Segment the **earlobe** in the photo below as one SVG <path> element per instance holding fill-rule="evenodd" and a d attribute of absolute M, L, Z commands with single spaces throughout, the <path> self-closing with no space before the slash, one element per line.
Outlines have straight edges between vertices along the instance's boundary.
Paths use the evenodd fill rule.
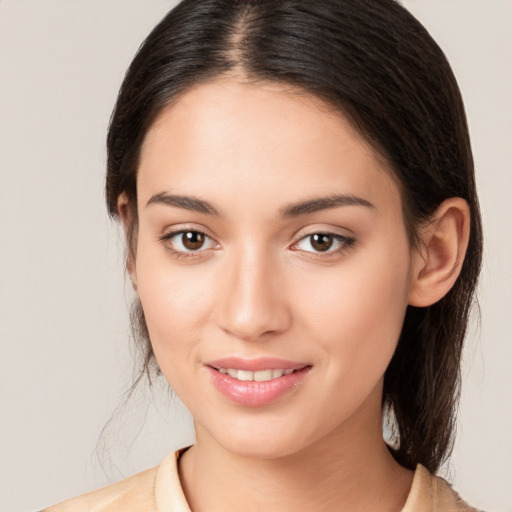
<path fill-rule="evenodd" d="M 409 299 L 409 304 L 414 306 L 421 307 L 432 305 L 446 295 L 452 287 L 460 273 L 468 245 L 470 228 L 470 217 L 469 206 L 464 199 L 456 197 L 445 200 L 438 208 L 429 221 L 421 230 L 421 248 L 415 252 L 413 262 L 413 273 Z"/>
<path fill-rule="evenodd" d="M 119 195 L 117 202 L 117 211 L 124 230 L 126 243 L 126 270 L 129 276 L 135 291 L 137 290 L 137 283 L 135 261 L 134 232 L 136 219 L 132 218 L 134 217 L 133 209 L 130 201 L 125 192 Z"/>

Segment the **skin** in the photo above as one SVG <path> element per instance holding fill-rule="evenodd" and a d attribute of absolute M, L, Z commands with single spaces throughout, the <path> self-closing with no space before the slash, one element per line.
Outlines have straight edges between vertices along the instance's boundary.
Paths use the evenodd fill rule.
<path fill-rule="evenodd" d="M 399 511 L 407 498 L 413 473 L 399 466 L 390 455 L 382 438 L 381 407 L 383 375 L 396 347 L 407 304 L 428 305 L 446 293 L 457 276 L 467 242 L 469 215 L 464 201 L 454 198 L 442 204 L 435 219 L 424 228 L 422 250 L 413 250 L 408 243 L 399 190 L 389 170 L 343 116 L 312 96 L 277 84 L 248 85 L 238 78 L 228 77 L 194 87 L 162 113 L 146 135 L 137 179 L 139 223 L 136 254 L 127 264 L 142 303 L 154 351 L 161 370 L 194 417 L 197 441 L 180 460 L 180 478 L 192 511 L 241 510 L 304 510 Z M 308 364 L 312 367 L 303 380 L 275 402 L 256 408 L 233 403 L 213 386 L 205 362 L 228 356 L 245 358 L 274 357 Z M 278 213 L 289 204 L 334 194 L 354 195 L 372 205 L 342 205 L 282 219 Z M 195 197 L 213 204 L 218 216 L 194 211 L 152 199 L 163 194 Z M 186 252 L 181 235 L 169 237 L 180 229 L 204 232 L 207 236 L 201 249 Z M 310 235 L 318 233 L 341 235 L 326 252 L 315 250 Z M 125 224 L 129 224 L 127 201 L 122 195 L 118 207 Z"/>

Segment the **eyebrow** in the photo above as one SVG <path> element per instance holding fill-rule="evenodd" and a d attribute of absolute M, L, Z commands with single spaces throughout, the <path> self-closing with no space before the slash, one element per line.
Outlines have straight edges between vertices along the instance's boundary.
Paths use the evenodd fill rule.
<path fill-rule="evenodd" d="M 147 203 L 146 207 L 152 204 L 161 204 L 178 207 L 184 209 L 197 212 L 216 216 L 220 215 L 217 209 L 207 201 L 192 196 L 174 195 L 170 195 L 165 192 L 162 192 L 151 197 Z"/>
<path fill-rule="evenodd" d="M 363 198 L 348 194 L 334 194 L 329 196 L 314 198 L 290 204 L 279 210 L 279 217 L 284 218 L 297 217 L 301 215 L 308 214 L 323 210 L 344 206 L 361 206 L 371 208 L 376 208 L 371 202 Z M 162 192 L 151 197 L 147 203 L 146 207 L 152 204 L 163 204 L 201 213 L 216 216 L 220 216 L 219 210 L 210 203 L 197 197 L 180 195 L 171 195 L 165 192 Z"/>
<path fill-rule="evenodd" d="M 376 208 L 373 204 L 367 200 L 354 195 L 340 194 L 334 194 L 324 197 L 314 198 L 289 205 L 280 210 L 280 217 L 285 218 L 294 217 L 327 209 L 330 209 L 342 206 L 362 206 L 370 208 Z"/>

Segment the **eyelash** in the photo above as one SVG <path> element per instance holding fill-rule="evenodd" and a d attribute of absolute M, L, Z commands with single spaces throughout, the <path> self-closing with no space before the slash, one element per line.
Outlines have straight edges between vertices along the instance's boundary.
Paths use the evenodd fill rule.
<path fill-rule="evenodd" d="M 321 252 L 323 251 L 305 251 L 303 252 L 314 254 L 314 257 L 327 258 L 337 255 L 353 247 L 356 242 L 355 238 L 345 236 L 329 232 L 320 231 L 306 234 L 293 244 L 292 248 L 297 246 L 301 242 L 316 235 L 321 235 L 333 237 L 335 243 L 336 242 L 341 245 L 336 250 Z M 205 251 L 206 249 L 191 250 L 185 251 L 174 249 L 170 243 L 173 238 L 186 233 L 193 233 L 201 235 L 205 237 L 205 239 L 213 240 L 212 238 L 202 231 L 195 229 L 181 229 L 163 235 L 160 239 L 166 249 L 172 253 L 174 257 L 179 258 L 188 258 L 188 259 L 201 257 L 200 253 Z M 295 250 L 299 249 L 291 249 Z"/>
<path fill-rule="evenodd" d="M 316 235 L 330 236 L 333 240 L 333 244 L 338 243 L 339 247 L 335 250 L 321 251 L 303 251 L 315 255 L 314 257 L 329 258 L 329 257 L 338 255 L 343 252 L 353 247 L 356 241 L 354 237 L 349 237 L 334 233 L 319 231 L 317 232 L 310 233 L 300 238 L 298 242 L 294 243 L 292 247 L 296 247 L 300 243 L 309 239 L 309 243 L 311 244 L 311 238 Z"/>
<path fill-rule="evenodd" d="M 170 251 L 172 255 L 179 259 L 180 258 L 186 258 L 190 259 L 200 257 L 199 253 L 204 252 L 204 249 L 195 251 L 191 250 L 187 251 L 183 251 L 175 249 L 172 247 L 170 242 L 173 238 L 186 233 L 193 233 L 203 235 L 205 239 L 214 240 L 201 230 L 193 229 L 182 229 L 180 230 L 174 231 L 166 234 L 159 238 L 162 243 L 163 243 L 166 250 Z"/>

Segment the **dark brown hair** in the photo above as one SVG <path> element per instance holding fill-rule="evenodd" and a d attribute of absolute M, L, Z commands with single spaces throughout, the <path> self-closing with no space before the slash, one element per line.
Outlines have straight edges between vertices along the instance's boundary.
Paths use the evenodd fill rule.
<path fill-rule="evenodd" d="M 412 244 L 416 243 L 417 226 L 430 217 L 444 199 L 460 196 L 468 202 L 472 216 L 469 245 L 459 278 L 448 294 L 434 305 L 424 308 L 408 307 L 400 340 L 384 378 L 383 409 L 391 410 L 395 418 L 397 448 L 389 448 L 398 462 L 412 470 L 419 462 L 434 473 L 450 453 L 459 391 L 461 350 L 481 262 L 482 244 L 481 223 L 475 185 L 473 162 L 463 104 L 455 78 L 443 53 L 422 25 L 395 0 L 184 0 L 168 13 L 149 35 L 138 51 L 124 79 L 109 127 L 106 193 L 109 212 L 117 217 L 117 201 L 122 192 L 128 196 L 132 222 L 128 235 L 128 258 L 135 256 L 137 234 L 136 179 L 140 152 L 146 133 L 162 110 L 192 86 L 230 72 L 251 82 L 270 81 L 293 85 L 322 99 L 345 115 L 386 161 L 401 188 L 405 221 Z M 141 307 L 138 303 L 133 311 L 144 349 L 144 369 L 147 373 L 154 358 Z"/>

